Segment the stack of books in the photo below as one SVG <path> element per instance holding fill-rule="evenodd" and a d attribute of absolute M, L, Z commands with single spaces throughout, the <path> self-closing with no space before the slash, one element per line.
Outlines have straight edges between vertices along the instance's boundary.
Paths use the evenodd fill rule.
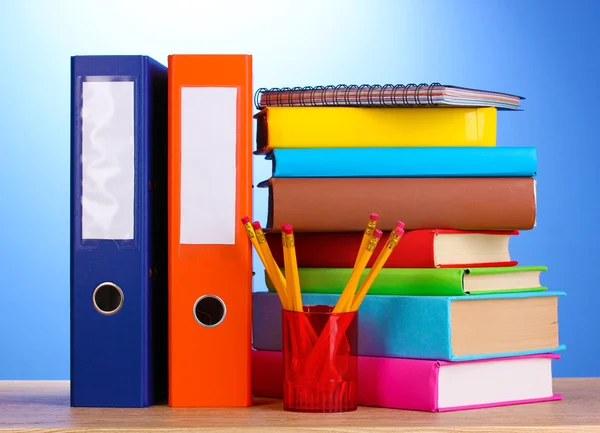
<path fill-rule="evenodd" d="M 255 152 L 273 161 L 272 177 L 258 186 L 269 188 L 267 238 L 275 262 L 284 270 L 281 224 L 292 225 L 303 305 L 335 305 L 352 272 L 370 214 L 384 234 L 393 230 L 398 220 L 403 222 L 405 233 L 376 278 L 358 311 L 358 344 L 359 366 L 358 395 L 359 405 L 431 411 L 443 411 L 561 399 L 552 389 L 552 362 L 565 347 L 558 339 L 558 299 L 565 293 L 548 290 L 540 281 L 546 266 L 520 266 L 510 253 L 509 239 L 536 226 L 536 148 L 496 146 L 496 128 L 499 112 L 519 109 L 521 96 L 435 84 L 427 85 L 347 86 L 258 90 L 256 96 L 257 145 Z M 253 293 L 253 387 L 255 396 L 280 397 L 282 392 L 281 306 L 271 280 L 264 274 L 269 291 Z M 380 241 L 361 277 L 366 276 L 385 243 Z"/>

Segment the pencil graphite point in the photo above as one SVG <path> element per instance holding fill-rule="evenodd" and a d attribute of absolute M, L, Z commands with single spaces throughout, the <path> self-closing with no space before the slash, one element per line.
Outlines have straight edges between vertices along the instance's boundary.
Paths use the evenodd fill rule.
<path fill-rule="evenodd" d="M 282 224 L 282 232 L 286 234 L 292 234 L 293 232 L 293 227 L 289 224 Z"/>

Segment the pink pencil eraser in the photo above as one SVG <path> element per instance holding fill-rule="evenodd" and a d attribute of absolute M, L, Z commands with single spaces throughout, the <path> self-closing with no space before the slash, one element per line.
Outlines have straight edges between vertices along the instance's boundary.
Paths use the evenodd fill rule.
<path fill-rule="evenodd" d="M 286 234 L 292 234 L 293 232 L 293 227 L 289 224 L 282 224 L 282 232 Z"/>
<path fill-rule="evenodd" d="M 376 229 L 373 234 L 374 237 L 377 238 L 381 238 L 382 235 L 382 231 L 380 229 Z"/>
<path fill-rule="evenodd" d="M 396 228 L 403 229 L 404 229 L 405 225 L 405 223 L 401 221 L 398 221 L 396 225 Z"/>
<path fill-rule="evenodd" d="M 261 226 L 259 222 L 258 221 L 254 221 L 252 224 L 253 228 L 256 230 L 261 229 Z"/>
<path fill-rule="evenodd" d="M 379 214 L 375 213 L 371 213 L 370 216 L 370 220 L 375 221 L 377 221 L 379 217 Z"/>
<path fill-rule="evenodd" d="M 404 234 L 404 230 L 400 228 L 396 228 L 396 231 L 395 232 L 397 236 L 402 236 Z"/>
<path fill-rule="evenodd" d="M 246 224 L 250 222 L 250 218 L 248 216 L 244 216 L 241 220 L 243 224 Z"/>

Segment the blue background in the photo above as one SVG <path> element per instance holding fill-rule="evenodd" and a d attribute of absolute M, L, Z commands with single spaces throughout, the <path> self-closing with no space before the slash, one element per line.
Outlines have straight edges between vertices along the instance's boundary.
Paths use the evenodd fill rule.
<path fill-rule="evenodd" d="M 295 86 L 337 84 L 438 82 L 517 93 L 526 97 L 523 112 L 500 113 L 497 145 L 537 146 L 539 162 L 537 228 L 521 234 L 511 243 L 512 255 L 523 264 L 542 264 L 550 266 L 542 281 L 552 290 L 567 291 L 559 306 L 560 340 L 568 347 L 554 367 L 556 376 L 600 376 L 599 312 L 600 291 L 596 285 L 598 202 L 600 143 L 598 133 L 600 89 L 598 85 L 598 2 L 478 1 L 259 1 L 253 2 L 205 1 L 15 1 L 0 1 L 0 147 L 0 240 L 2 247 L 0 302 L 0 379 L 69 379 L 69 140 L 70 56 L 77 54 L 147 54 L 165 63 L 169 53 L 249 53 L 254 55 L 254 87 Z M 255 191 L 255 219 L 266 222 L 266 190 Z M 270 164 L 255 156 L 255 183 L 270 177 Z M 255 290 L 264 290 L 264 284 L 257 278 Z"/>

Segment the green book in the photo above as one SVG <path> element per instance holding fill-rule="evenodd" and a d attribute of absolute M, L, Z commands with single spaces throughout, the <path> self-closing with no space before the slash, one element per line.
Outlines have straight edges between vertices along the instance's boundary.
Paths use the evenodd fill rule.
<path fill-rule="evenodd" d="M 512 292 L 543 291 L 548 289 L 540 283 L 541 272 L 547 270 L 547 266 L 515 266 L 511 267 L 449 268 L 382 268 L 368 292 L 373 295 L 408 295 L 449 296 L 483 294 L 492 294 Z M 341 294 L 352 272 L 352 268 L 299 268 L 301 293 Z M 268 290 L 276 291 L 271 281 L 265 271 L 265 278 Z M 371 269 L 366 268 L 362 275 L 357 290 Z"/>

